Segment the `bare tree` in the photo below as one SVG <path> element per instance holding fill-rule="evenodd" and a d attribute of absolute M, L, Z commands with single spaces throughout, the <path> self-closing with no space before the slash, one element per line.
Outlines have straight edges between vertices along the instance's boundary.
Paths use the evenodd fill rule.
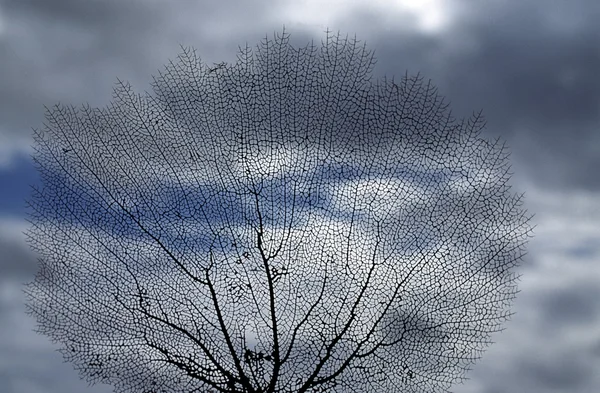
<path fill-rule="evenodd" d="M 519 195 L 510 194 L 506 147 L 479 137 L 484 125 L 480 113 L 467 121 L 455 122 L 432 86 L 418 77 L 371 81 L 374 56 L 355 40 L 329 34 L 321 46 L 291 47 L 287 33 L 262 41 L 255 52 L 241 47 L 237 63 L 208 67 L 188 48 L 153 81 L 154 94 L 135 95 L 128 84 L 119 81 L 111 106 L 101 109 L 57 106 L 48 112 L 44 131 L 35 130 L 36 164 L 43 177 L 43 188 L 33 190 L 28 238 L 41 257 L 39 274 L 27 287 L 29 312 L 37 318 L 39 332 L 60 343 L 62 353 L 90 383 L 110 383 L 117 392 L 439 392 L 464 379 L 464 374 L 510 314 L 506 309 L 516 293 L 514 268 L 521 261 L 530 227 Z"/>

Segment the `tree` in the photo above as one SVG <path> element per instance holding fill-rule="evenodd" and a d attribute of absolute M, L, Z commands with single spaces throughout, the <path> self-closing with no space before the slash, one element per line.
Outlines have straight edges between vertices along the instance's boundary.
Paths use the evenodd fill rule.
<path fill-rule="evenodd" d="M 321 46 L 292 47 L 286 32 L 261 42 L 255 53 L 246 45 L 235 64 L 203 65 L 193 50 L 187 49 L 153 81 L 154 94 L 136 95 L 128 84 L 118 80 L 113 103 L 105 109 L 56 106 L 47 112 L 44 131 L 35 130 L 36 152 L 34 159 L 43 179 L 43 189 L 33 189 L 28 240 L 41 257 L 39 273 L 26 289 L 29 312 L 37 318 L 38 331 L 61 344 L 61 352 L 89 382 L 111 383 L 118 392 L 302 392 L 332 391 L 439 392 L 460 380 L 510 313 L 505 309 L 517 293 L 513 268 L 518 265 L 530 230 L 520 196 L 510 193 L 506 145 L 479 137 L 484 124 L 480 112 L 467 121 L 455 122 L 433 87 L 419 76 L 371 81 L 374 56 L 359 41 L 329 34 Z"/>

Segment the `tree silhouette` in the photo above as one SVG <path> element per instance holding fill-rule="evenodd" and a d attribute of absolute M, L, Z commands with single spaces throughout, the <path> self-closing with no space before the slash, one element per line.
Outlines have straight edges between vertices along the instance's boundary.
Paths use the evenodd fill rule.
<path fill-rule="evenodd" d="M 27 287 L 28 311 L 36 317 L 39 331 L 61 345 L 61 352 L 90 383 L 111 383 L 117 392 L 441 392 L 460 380 L 510 314 L 506 309 L 517 292 L 513 268 L 519 264 L 530 228 L 521 206 L 523 196 L 510 193 L 506 146 L 479 137 L 483 124 L 481 113 L 457 124 L 434 88 L 419 77 L 371 81 L 374 56 L 355 40 L 328 32 L 321 46 L 292 47 L 285 31 L 261 42 L 254 53 L 246 44 L 234 64 L 203 65 L 193 50 L 187 49 L 153 81 L 154 94 L 134 95 L 130 85 L 119 80 L 112 105 L 104 109 L 57 106 L 47 112 L 44 131 L 35 130 L 36 151 L 34 158 L 44 186 L 33 191 L 28 239 L 40 256 L 40 271 Z"/>

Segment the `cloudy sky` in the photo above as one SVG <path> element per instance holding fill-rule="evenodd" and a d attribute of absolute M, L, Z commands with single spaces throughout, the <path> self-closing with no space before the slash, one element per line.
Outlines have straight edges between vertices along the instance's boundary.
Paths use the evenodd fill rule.
<path fill-rule="evenodd" d="M 23 200 L 30 194 L 28 185 L 39 182 L 29 160 L 32 127 L 41 128 L 45 105 L 62 104 L 103 106 L 109 103 L 116 78 L 130 81 L 136 91 L 150 90 L 151 75 L 180 53 L 179 44 L 195 47 L 204 62 L 234 61 L 238 45 L 253 44 L 285 26 L 297 46 L 324 38 L 324 28 L 354 34 L 376 52 L 376 76 L 420 73 L 431 80 L 451 104 L 454 116 L 461 119 L 482 108 L 487 120 L 486 136 L 505 138 L 510 146 L 514 189 L 525 192 L 527 207 L 537 227 L 521 269 L 520 293 L 513 307 L 516 314 L 469 374 L 470 380 L 451 389 L 456 393 L 561 392 L 586 393 L 600 391 L 600 264 L 600 176 L 597 169 L 600 165 L 600 35 L 600 5 L 596 0 L 450 1 L 370 0 L 358 1 L 271 1 L 53 0 L 0 0 L 0 241 L 0 385 L 6 393 L 110 392 L 107 386 L 88 387 L 45 337 L 32 333 L 33 321 L 23 313 L 20 283 L 31 280 L 36 269 L 36 258 L 28 249 L 21 232 L 26 228 Z"/>

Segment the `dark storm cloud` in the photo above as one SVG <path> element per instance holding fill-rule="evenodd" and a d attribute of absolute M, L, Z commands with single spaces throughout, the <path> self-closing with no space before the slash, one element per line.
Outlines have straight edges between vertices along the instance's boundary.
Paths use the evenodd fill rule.
<path fill-rule="evenodd" d="M 489 117 L 492 132 L 501 132 L 511 139 L 516 157 L 532 166 L 529 175 L 549 187 L 573 187 L 600 190 L 600 176 L 592 168 L 600 166 L 600 107 L 600 78 L 596 77 L 600 66 L 600 29 L 597 22 L 600 15 L 600 3 L 578 8 L 583 2 L 549 2 L 541 7 L 539 2 L 525 2 L 511 7 L 484 11 L 488 18 L 481 12 L 474 15 L 461 34 L 465 38 L 471 38 L 478 44 L 478 50 L 463 54 L 459 53 L 448 58 L 453 75 L 449 74 L 443 79 L 450 82 L 449 93 L 458 92 L 472 103 L 480 101 Z M 577 19 L 569 23 L 569 17 L 575 15 Z M 562 166 L 562 173 L 556 170 Z M 556 165 L 547 165 L 553 161 Z"/>
<path fill-rule="evenodd" d="M 425 35 L 415 31 L 373 30 L 361 36 L 377 48 L 378 66 L 375 73 L 399 76 L 407 69 L 410 74 L 420 72 L 434 83 L 448 100 L 455 115 L 460 119 L 482 108 L 488 123 L 487 136 L 501 135 L 509 141 L 516 162 L 523 162 L 527 177 L 541 185 L 552 188 L 570 186 L 595 190 L 600 189 L 600 175 L 590 169 L 600 166 L 600 80 L 597 76 L 600 65 L 600 3 L 592 1 L 557 2 L 530 1 L 511 3 L 509 7 L 503 2 L 479 2 L 470 4 L 465 16 L 457 21 L 452 29 L 438 36 Z M 355 26 L 366 20 L 373 26 L 382 26 L 383 15 L 363 9 L 358 9 L 343 26 Z"/>

